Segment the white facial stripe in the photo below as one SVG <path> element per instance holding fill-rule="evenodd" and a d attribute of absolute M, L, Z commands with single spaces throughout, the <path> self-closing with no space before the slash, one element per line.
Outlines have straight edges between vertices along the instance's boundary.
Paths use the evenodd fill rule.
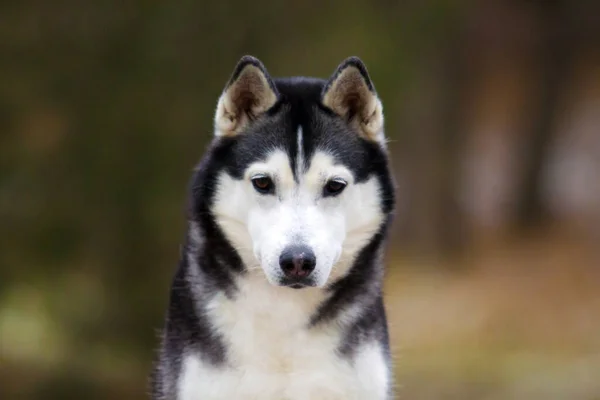
<path fill-rule="evenodd" d="M 302 148 L 302 130 L 298 129 L 298 161 L 295 166 L 299 172 L 299 182 L 295 182 L 288 155 L 282 150 L 275 150 L 265 161 L 253 164 L 247 169 L 242 180 L 234 179 L 224 173 L 220 177 L 213 210 L 219 224 L 228 238 L 239 252 L 249 269 L 262 268 L 269 281 L 276 285 L 284 275 L 279 264 L 279 257 L 287 246 L 302 244 L 310 247 L 316 257 L 317 265 L 311 276 L 319 287 L 346 274 L 356 255 L 368 242 L 376 232 L 383 220 L 378 180 L 374 177 L 364 182 L 355 183 L 352 173 L 343 165 L 336 164 L 333 156 L 319 150 L 312 158 L 308 170 L 304 171 Z M 259 173 L 270 176 L 275 184 L 275 195 L 260 194 L 252 187 L 251 178 Z M 344 191 L 334 197 L 323 197 L 323 188 L 327 181 L 336 178 L 341 179 L 348 183 Z"/>
<path fill-rule="evenodd" d="M 299 180 L 301 180 L 304 170 L 304 162 L 303 135 L 303 131 L 300 125 L 297 132 L 297 143 L 296 166 L 296 174 Z"/>

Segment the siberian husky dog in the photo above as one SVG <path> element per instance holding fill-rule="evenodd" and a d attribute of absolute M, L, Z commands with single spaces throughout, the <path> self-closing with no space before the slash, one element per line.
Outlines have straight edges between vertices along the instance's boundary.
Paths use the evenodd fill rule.
<path fill-rule="evenodd" d="M 388 400 L 392 398 L 392 371 L 387 325 L 382 295 L 384 245 L 394 206 L 394 185 L 388 163 L 382 106 L 363 62 L 354 56 L 345 60 L 328 80 L 300 77 L 272 79 L 260 61 L 247 55 L 240 60 L 218 101 L 214 123 L 214 139 L 193 175 L 190 188 L 187 233 L 172 286 L 160 352 L 152 377 L 152 396 L 157 400 L 259 399 L 264 400 Z"/>

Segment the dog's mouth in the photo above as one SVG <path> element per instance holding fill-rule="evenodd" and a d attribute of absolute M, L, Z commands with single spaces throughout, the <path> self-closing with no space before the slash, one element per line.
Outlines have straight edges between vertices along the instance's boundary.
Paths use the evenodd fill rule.
<path fill-rule="evenodd" d="M 288 287 L 294 289 L 301 289 L 309 287 L 315 287 L 316 283 L 311 279 L 293 280 L 287 279 L 283 279 L 279 282 L 280 286 Z"/>
<path fill-rule="evenodd" d="M 300 283 L 295 283 L 288 286 L 289 287 L 293 289 L 301 289 L 306 287 L 308 286 Z"/>

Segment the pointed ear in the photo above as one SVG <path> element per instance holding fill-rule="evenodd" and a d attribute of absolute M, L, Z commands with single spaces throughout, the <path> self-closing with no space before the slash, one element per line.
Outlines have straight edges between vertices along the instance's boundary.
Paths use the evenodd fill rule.
<path fill-rule="evenodd" d="M 251 56 L 244 56 L 238 63 L 218 102 L 215 118 L 215 136 L 234 136 L 240 133 L 249 122 L 271 108 L 277 102 L 278 93 L 264 65 L 257 59 Z"/>
<path fill-rule="evenodd" d="M 362 136 L 369 140 L 375 141 L 381 144 L 385 144 L 385 139 L 383 131 L 383 116 L 382 105 L 376 93 L 374 86 L 371 81 L 364 63 L 358 57 L 350 57 L 340 64 L 337 69 L 324 88 L 322 94 L 322 104 L 352 124 L 356 126 Z"/>

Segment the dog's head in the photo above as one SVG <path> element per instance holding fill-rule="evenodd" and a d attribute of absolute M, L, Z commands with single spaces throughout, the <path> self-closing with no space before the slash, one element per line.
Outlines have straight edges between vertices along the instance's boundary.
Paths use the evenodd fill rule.
<path fill-rule="evenodd" d="M 247 270 L 262 270 L 271 284 L 297 288 L 308 286 L 322 287 L 347 273 L 356 256 L 386 225 L 393 207 L 393 186 L 388 166 L 383 126 L 382 106 L 364 65 L 358 58 L 349 58 L 342 63 L 328 81 L 309 78 L 272 79 L 261 62 L 252 57 L 243 57 L 236 67 L 218 102 L 215 118 L 215 139 L 207 161 L 203 164 L 212 183 L 207 208 L 216 224 L 239 254 Z"/>

